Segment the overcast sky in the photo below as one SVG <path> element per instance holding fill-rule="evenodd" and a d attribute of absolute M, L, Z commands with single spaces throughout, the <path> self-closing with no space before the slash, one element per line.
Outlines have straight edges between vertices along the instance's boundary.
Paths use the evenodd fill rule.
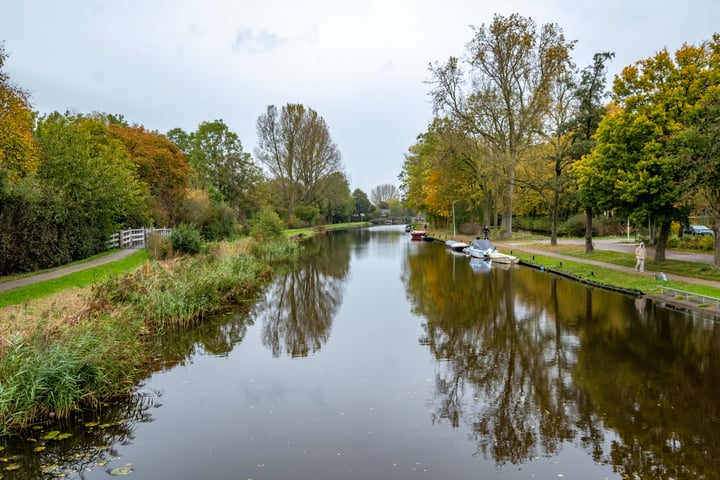
<path fill-rule="evenodd" d="M 514 12 L 534 19 L 538 25 L 557 22 L 569 40 L 577 40 L 573 56 L 579 67 L 589 64 L 595 52 L 612 51 L 617 55 L 610 66 L 611 76 L 627 65 L 648 57 L 667 47 L 672 53 L 685 43 L 698 44 L 720 30 L 720 0 L 501 0 L 378 0 L 349 2 L 341 0 L 145 0 L 141 1 L 39 0 L 0 0 L 0 40 L 10 56 L 4 68 L 14 82 L 31 93 L 33 108 L 41 113 L 70 110 L 78 113 L 103 112 L 123 115 L 128 122 L 164 133 L 174 127 L 193 132 L 201 122 L 221 119 L 240 137 L 245 151 L 252 153 L 257 140 L 256 121 L 269 105 L 300 103 L 317 111 L 327 122 L 332 137 L 340 149 L 351 189 L 360 188 L 368 194 L 375 186 L 388 183 L 399 186 L 398 179 L 405 153 L 431 121 L 432 110 L 428 95 L 428 64 L 464 54 L 472 33 L 471 25 L 491 24 L 494 14 L 508 16 Z"/>

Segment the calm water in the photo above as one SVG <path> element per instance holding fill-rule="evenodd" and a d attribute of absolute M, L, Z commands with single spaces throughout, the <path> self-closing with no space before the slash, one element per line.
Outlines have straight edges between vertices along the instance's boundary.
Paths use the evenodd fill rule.
<path fill-rule="evenodd" d="M 166 337 L 158 347 L 160 365 L 141 387 L 137 402 L 107 407 L 101 414 L 61 429 L 73 435 L 62 440 L 41 440 L 48 430 L 6 444 L 0 469 L 5 478 L 111 478 L 111 473 L 146 479 L 523 479 L 720 478 L 720 331 L 717 322 L 579 284 L 525 267 L 489 269 L 446 251 L 440 243 L 410 241 L 398 226 L 324 235 L 307 245 L 311 254 L 294 273 L 281 274 L 251 312 L 224 315 L 188 334 Z"/>

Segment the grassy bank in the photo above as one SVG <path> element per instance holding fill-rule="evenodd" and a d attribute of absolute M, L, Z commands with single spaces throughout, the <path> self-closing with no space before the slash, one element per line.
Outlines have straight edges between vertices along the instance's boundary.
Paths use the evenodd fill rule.
<path fill-rule="evenodd" d="M 260 244 L 247 238 L 237 242 L 211 245 L 200 255 L 179 258 L 163 263 L 147 261 L 129 274 L 107 278 L 96 285 L 83 307 L 70 312 L 56 312 L 66 317 L 60 322 L 52 322 L 48 312 L 31 331 L 3 338 L 0 367 L 0 418 L 4 431 L 25 427 L 49 418 L 65 418 L 77 409 L 97 406 L 102 399 L 130 394 L 134 389 L 147 356 L 144 340 L 169 328 L 184 328 L 236 303 L 253 299 L 254 295 L 271 276 L 273 270 L 296 259 L 300 248 L 296 243 L 285 239 Z"/>
<path fill-rule="evenodd" d="M 344 223 L 323 225 L 315 227 L 311 227 L 298 229 L 288 229 L 283 232 L 286 237 L 297 238 L 302 238 L 312 236 L 318 233 L 334 230 L 343 230 L 373 226 L 373 224 L 369 222 L 352 222 L 350 223 Z"/>
<path fill-rule="evenodd" d="M 532 245 L 532 249 L 546 251 L 550 254 L 562 255 L 578 259 L 576 261 L 533 253 L 527 253 L 520 255 L 523 260 L 571 275 L 588 281 L 641 291 L 645 294 L 658 294 L 661 287 L 667 287 L 716 298 L 720 298 L 720 288 L 681 280 L 658 280 L 658 275 L 662 273 L 720 283 L 720 270 L 714 268 L 710 265 L 693 262 L 670 260 L 658 264 L 652 258 L 646 261 L 644 273 L 627 272 L 590 264 L 589 261 L 605 263 L 622 267 L 633 268 L 635 264 L 634 254 L 603 250 L 596 250 L 588 255 L 584 251 L 584 247 L 575 245 L 542 246 Z M 513 247 L 521 251 L 523 247 Z"/>
<path fill-rule="evenodd" d="M 121 274 L 138 267 L 147 261 L 148 257 L 146 249 L 142 249 L 120 260 L 96 266 L 91 269 L 78 271 L 58 278 L 37 283 L 0 293 L 0 308 L 24 303 L 39 299 L 70 288 L 82 288 L 93 284 L 104 279 Z M 86 260 L 88 262 L 102 256 L 96 256 Z M 49 271 L 41 271 L 34 274 L 46 273 Z M 78 264 L 82 262 L 76 262 L 70 265 Z M 22 278 L 21 276 L 11 278 Z"/>

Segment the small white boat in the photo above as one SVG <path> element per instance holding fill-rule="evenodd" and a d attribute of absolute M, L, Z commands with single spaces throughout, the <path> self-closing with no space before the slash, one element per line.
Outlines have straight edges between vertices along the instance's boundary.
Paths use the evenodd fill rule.
<path fill-rule="evenodd" d="M 494 250 L 494 248 L 489 240 L 482 239 L 476 238 L 464 251 L 466 254 L 475 258 L 484 259 L 489 258 L 490 252 Z"/>
<path fill-rule="evenodd" d="M 463 250 L 468 247 L 468 243 L 451 240 L 447 240 L 445 243 L 447 248 L 454 251 L 459 252 L 465 251 Z"/>
<path fill-rule="evenodd" d="M 515 264 L 519 262 L 519 257 L 499 252 L 495 249 L 489 253 L 489 259 L 496 263 L 511 264 Z"/>
<path fill-rule="evenodd" d="M 491 260 L 496 263 L 511 264 L 515 264 L 519 262 L 519 257 L 499 252 L 491 243 L 489 240 L 483 239 L 475 239 L 468 248 L 464 250 L 466 254 L 475 258 Z"/>

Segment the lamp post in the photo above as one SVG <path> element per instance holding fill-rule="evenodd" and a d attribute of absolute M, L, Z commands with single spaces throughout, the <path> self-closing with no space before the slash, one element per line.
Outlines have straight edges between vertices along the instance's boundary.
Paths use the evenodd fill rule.
<path fill-rule="evenodd" d="M 456 200 L 452 202 L 452 209 L 453 227 L 453 236 L 457 235 L 456 234 L 455 212 L 454 206 L 457 201 L 459 201 L 460 200 Z"/>

